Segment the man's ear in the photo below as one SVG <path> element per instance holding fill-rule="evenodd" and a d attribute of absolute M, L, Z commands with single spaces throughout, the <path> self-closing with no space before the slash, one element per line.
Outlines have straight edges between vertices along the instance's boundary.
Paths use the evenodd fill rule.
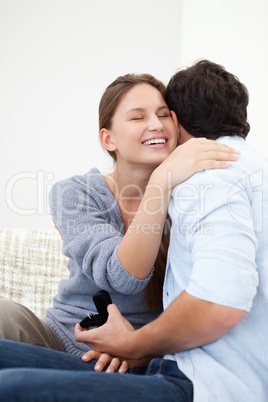
<path fill-rule="evenodd" d="M 171 110 L 171 112 L 170 110 L 171 116 L 175 124 L 177 131 L 177 136 L 179 139 L 179 135 L 180 131 L 179 128 L 180 126 L 176 115 L 174 111 Z"/>
<path fill-rule="evenodd" d="M 178 119 L 174 111 L 172 110 L 171 109 L 170 113 L 173 120 L 177 128 L 178 128 Z"/>
<path fill-rule="evenodd" d="M 116 151 L 116 145 L 114 144 L 111 131 L 104 128 L 102 128 L 99 133 L 100 141 L 103 147 L 108 151 Z"/>
<path fill-rule="evenodd" d="M 185 142 L 189 140 L 191 138 L 193 138 L 193 136 L 180 124 L 176 115 L 174 111 L 170 111 L 171 115 L 177 129 L 177 132 L 178 144 L 181 145 Z"/>

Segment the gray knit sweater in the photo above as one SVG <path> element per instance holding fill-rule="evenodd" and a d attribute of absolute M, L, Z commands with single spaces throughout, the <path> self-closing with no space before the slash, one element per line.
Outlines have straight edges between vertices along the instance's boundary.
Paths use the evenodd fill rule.
<path fill-rule="evenodd" d="M 50 209 L 56 223 L 64 238 L 62 251 L 68 258 L 69 279 L 60 281 L 58 293 L 53 300 L 53 307 L 47 310 L 45 321 L 58 335 L 64 344 L 67 352 L 76 355 L 81 355 L 90 348 L 86 345 L 75 341 L 74 334 L 74 326 L 86 316 L 88 312 L 97 313 L 92 297 L 94 293 L 101 289 L 107 290 L 110 294 L 113 302 L 117 305 L 123 315 L 137 328 L 156 318 L 159 313 L 155 311 L 148 311 L 143 302 L 144 295 L 150 276 L 144 280 L 140 280 L 130 275 L 121 265 L 117 255 L 117 249 L 124 235 L 123 225 L 118 205 L 100 172 L 95 167 L 83 176 L 76 176 L 59 182 L 54 185 L 50 193 Z"/>

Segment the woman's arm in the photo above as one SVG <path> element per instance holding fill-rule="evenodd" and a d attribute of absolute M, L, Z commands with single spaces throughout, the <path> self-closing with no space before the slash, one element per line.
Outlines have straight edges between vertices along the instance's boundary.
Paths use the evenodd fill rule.
<path fill-rule="evenodd" d="M 200 170 L 212 168 L 223 168 L 229 166 L 224 160 L 237 160 L 234 150 L 223 144 L 204 139 L 192 139 L 177 148 L 152 174 L 139 207 L 130 226 L 124 235 L 115 222 L 118 206 L 114 199 L 114 205 L 101 204 L 107 195 L 97 194 L 97 190 L 92 187 L 87 177 L 83 185 L 80 180 L 67 180 L 59 183 L 52 189 L 50 197 L 50 206 L 56 224 L 64 239 L 63 244 L 63 253 L 75 261 L 85 274 L 93 280 L 98 287 L 117 291 L 127 294 L 134 294 L 143 290 L 147 285 L 151 271 L 158 253 L 172 188 Z"/>
<path fill-rule="evenodd" d="M 118 257 L 121 263 L 130 274 L 140 279 L 146 278 L 150 273 L 156 259 L 160 244 L 172 190 L 175 186 L 192 176 L 193 174 L 206 169 L 214 169 L 225 168 L 231 165 L 225 161 L 233 161 L 237 160 L 239 156 L 234 149 L 220 143 L 202 138 L 193 138 L 182 145 L 177 147 L 165 161 L 153 171 L 141 202 L 132 222 L 121 242 L 118 248 Z"/>
<path fill-rule="evenodd" d="M 97 169 L 93 169 L 84 176 L 76 176 L 56 183 L 50 191 L 50 209 L 56 224 L 63 237 L 62 251 L 70 260 L 69 265 L 72 272 L 79 267 L 85 275 L 99 288 L 126 294 L 138 294 L 146 288 L 150 277 L 145 280 L 140 280 L 128 273 L 118 260 L 117 249 L 124 235 L 119 209 L 117 203 Z"/>

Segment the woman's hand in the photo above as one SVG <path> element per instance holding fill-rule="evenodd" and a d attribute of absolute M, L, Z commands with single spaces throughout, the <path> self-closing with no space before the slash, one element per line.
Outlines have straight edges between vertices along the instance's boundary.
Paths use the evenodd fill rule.
<path fill-rule="evenodd" d="M 149 364 L 151 358 L 146 358 L 138 360 L 123 360 L 119 358 L 113 357 L 108 354 L 99 352 L 92 350 L 87 351 L 82 357 L 82 361 L 88 362 L 92 360 L 97 360 L 94 370 L 98 372 L 103 371 L 105 367 L 109 364 L 109 365 L 105 371 L 107 373 L 112 373 L 116 371 L 123 374 L 130 368 L 144 366 Z"/>
<path fill-rule="evenodd" d="M 118 370 L 119 373 L 124 373 L 128 370 L 129 366 L 127 361 L 126 360 L 122 360 L 118 358 L 110 356 L 109 354 L 102 353 L 92 350 L 87 351 L 82 357 L 82 361 L 88 362 L 92 360 L 97 360 L 94 370 L 98 372 L 103 371 L 105 367 L 109 364 L 105 371 L 107 373 L 112 373 Z"/>
<path fill-rule="evenodd" d="M 60 235 L 63 241 L 63 236 L 57 225 L 55 220 L 52 214 L 51 213 L 52 218 L 55 228 L 56 229 L 57 229 L 60 234 Z"/>
<path fill-rule="evenodd" d="M 196 173 L 208 169 L 220 169 L 229 167 L 231 165 L 230 161 L 236 161 L 239 157 L 239 152 L 225 144 L 203 138 L 192 138 L 179 146 L 154 170 L 153 174 L 158 183 L 165 183 L 168 187 L 169 190 L 181 183 Z"/>

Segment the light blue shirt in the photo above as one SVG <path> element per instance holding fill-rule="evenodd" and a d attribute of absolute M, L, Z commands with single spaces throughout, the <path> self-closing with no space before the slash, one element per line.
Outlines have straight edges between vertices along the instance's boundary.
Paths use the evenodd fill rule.
<path fill-rule="evenodd" d="M 181 352 L 165 357 L 177 361 L 178 366 L 194 384 L 194 402 L 257 402 L 268 401 L 268 161 L 253 149 L 241 137 L 221 137 L 218 141 L 232 146 L 242 152 L 238 162 L 232 162 L 231 168 L 220 170 L 209 170 L 198 173 L 182 184 L 174 188 L 169 210 L 172 222 L 170 245 L 164 289 L 164 305 L 165 309 L 184 289 L 192 296 L 211 302 L 247 311 L 248 315 L 227 333 L 216 341 L 204 346 Z"/>

